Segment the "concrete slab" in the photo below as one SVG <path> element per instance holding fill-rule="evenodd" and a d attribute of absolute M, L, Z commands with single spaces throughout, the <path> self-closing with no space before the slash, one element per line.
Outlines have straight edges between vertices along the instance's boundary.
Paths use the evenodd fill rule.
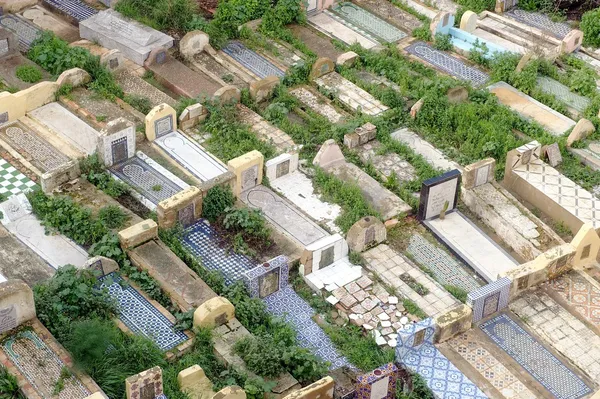
<path fill-rule="evenodd" d="M 38 5 L 36 5 L 19 13 L 20 16 L 29 21 L 42 30 L 49 30 L 56 34 L 60 38 L 70 43 L 79 39 L 79 32 L 76 27 L 66 22 L 56 15 L 44 8 Z"/>
<path fill-rule="evenodd" d="M 432 232 L 460 258 L 468 264 L 482 276 L 486 281 L 491 282 L 497 280 L 500 273 L 505 272 L 517 266 L 517 262 L 457 210 L 446 215 L 444 220 L 437 218 L 431 219 L 423 222 Z"/>
<path fill-rule="evenodd" d="M 541 125 L 554 136 L 562 136 L 566 131 L 575 126 L 576 122 L 552 109 L 518 90 L 504 82 L 499 82 L 488 86 L 488 90 L 496 95 L 500 102 L 519 114 L 526 119 L 535 121 Z"/>

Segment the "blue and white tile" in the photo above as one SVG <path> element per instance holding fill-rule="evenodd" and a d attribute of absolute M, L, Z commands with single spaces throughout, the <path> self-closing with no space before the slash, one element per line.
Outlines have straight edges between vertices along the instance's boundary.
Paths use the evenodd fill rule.
<path fill-rule="evenodd" d="M 79 0 L 44 0 L 44 4 L 45 3 L 54 8 L 62 12 L 67 15 L 71 16 L 79 22 L 89 18 L 98 13 L 98 11 Z"/>
<path fill-rule="evenodd" d="M 228 55 L 262 79 L 271 76 L 283 77 L 285 74 L 284 72 L 262 56 L 244 46 L 240 41 L 230 41 L 228 45 L 222 48 L 223 52 Z"/>

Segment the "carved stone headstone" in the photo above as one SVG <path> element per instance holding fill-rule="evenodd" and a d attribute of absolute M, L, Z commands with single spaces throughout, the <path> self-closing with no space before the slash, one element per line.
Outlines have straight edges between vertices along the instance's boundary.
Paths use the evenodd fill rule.
<path fill-rule="evenodd" d="M 251 297 L 264 298 L 288 286 L 289 272 L 288 258 L 284 256 L 279 256 L 244 273 L 242 278 L 246 287 Z"/>

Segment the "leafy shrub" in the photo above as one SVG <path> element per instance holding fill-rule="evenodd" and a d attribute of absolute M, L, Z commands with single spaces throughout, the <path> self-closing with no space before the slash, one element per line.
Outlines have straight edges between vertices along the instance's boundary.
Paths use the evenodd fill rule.
<path fill-rule="evenodd" d="M 28 83 L 36 83 L 42 79 L 42 75 L 41 71 L 37 68 L 33 66 L 29 65 L 21 65 L 16 68 L 16 76 L 21 80 Z"/>
<path fill-rule="evenodd" d="M 269 32 L 275 32 L 281 29 L 286 25 L 296 22 L 297 23 L 305 23 L 306 17 L 301 0 L 278 0 L 275 7 L 269 7 L 263 16 L 260 28 L 262 31 Z"/>
<path fill-rule="evenodd" d="M 114 205 L 109 205 L 104 207 L 99 211 L 98 216 L 99 220 L 109 229 L 118 229 L 122 227 L 128 219 L 128 216 L 123 209 L 118 206 Z"/>
<path fill-rule="evenodd" d="M 463 8 L 474 12 L 478 14 L 479 13 L 486 10 L 494 10 L 495 6 L 495 0 L 458 0 L 457 3 Z"/>
<path fill-rule="evenodd" d="M 128 95 L 130 94 L 124 96 L 124 101 L 130 105 L 135 109 L 145 115 L 148 114 L 153 107 L 151 101 L 147 97 L 135 95 Z"/>
<path fill-rule="evenodd" d="M 235 198 L 229 186 L 224 187 L 222 186 L 215 186 L 208 190 L 206 197 L 203 199 L 202 210 L 202 216 L 212 222 L 216 221 L 219 217 L 225 213 L 225 210 L 231 207 L 235 204 Z"/>
<path fill-rule="evenodd" d="M 452 36 L 448 34 L 437 33 L 435 36 L 434 47 L 439 50 L 445 51 L 449 51 L 453 49 L 452 40 Z"/>
<path fill-rule="evenodd" d="M 420 40 L 425 41 L 431 41 L 432 38 L 430 29 L 428 24 L 423 25 L 423 26 L 416 28 L 412 31 L 412 36 Z"/>
<path fill-rule="evenodd" d="M 584 39 L 583 37 L 584 44 L 589 46 L 600 47 L 600 8 L 596 8 L 587 12 L 583 14 L 580 25 L 580 28 L 583 32 Z"/>
<path fill-rule="evenodd" d="M 97 154 L 96 153 L 85 158 L 80 161 L 81 176 L 113 198 L 116 198 L 129 192 L 129 188 L 125 183 L 113 179 L 105 169 Z"/>
<path fill-rule="evenodd" d="M 263 114 L 264 118 L 271 122 L 278 121 L 282 121 L 286 117 L 289 112 L 284 103 L 278 103 L 271 103 L 265 110 Z"/>
<path fill-rule="evenodd" d="M 489 49 L 485 43 L 481 42 L 477 39 L 469 53 L 468 58 L 477 64 L 482 65 L 488 68 L 490 64 L 489 53 Z"/>
<path fill-rule="evenodd" d="M 77 270 L 74 266 L 68 265 L 60 268 L 52 278 L 35 286 L 34 291 L 37 316 L 44 325 L 56 336 L 60 338 L 71 328 L 73 322 L 90 318 L 110 319 L 116 311 L 115 305 L 107 292 L 96 287 L 96 277 L 91 270 Z"/>
<path fill-rule="evenodd" d="M 596 94 L 596 80 L 597 76 L 595 72 L 589 68 L 583 66 L 583 68 L 575 70 L 570 77 L 569 87 L 574 91 L 582 95 L 592 97 Z"/>
<path fill-rule="evenodd" d="M 270 230 L 267 226 L 261 211 L 256 209 L 242 208 L 236 208 L 230 207 L 225 210 L 225 216 L 223 222 L 226 229 L 241 232 L 246 236 L 257 238 L 263 240 L 267 240 L 270 235 Z"/>
<path fill-rule="evenodd" d="M 26 398 L 20 392 L 17 378 L 8 372 L 6 368 L 0 365 L 0 399 L 22 399 Z"/>

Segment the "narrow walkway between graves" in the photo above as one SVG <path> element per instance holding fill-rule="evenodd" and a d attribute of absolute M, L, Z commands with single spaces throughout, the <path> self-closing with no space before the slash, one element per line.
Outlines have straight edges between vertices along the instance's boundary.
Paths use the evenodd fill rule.
<path fill-rule="evenodd" d="M 113 272 L 100 278 L 99 280 L 101 288 L 106 288 L 110 296 L 116 301 L 118 310 L 118 317 L 135 335 L 142 335 L 156 343 L 161 350 L 169 350 L 186 341 L 189 337 L 182 331 L 175 330 L 175 324 L 172 322 L 155 307 L 141 294 L 135 289 L 129 285 L 117 274 Z"/>
<path fill-rule="evenodd" d="M 177 101 L 143 79 L 130 71 L 124 70 L 115 74 L 115 78 L 126 94 L 140 96 L 148 98 L 154 107 L 164 103 L 174 106 L 176 105 Z"/>
<path fill-rule="evenodd" d="M 367 10 L 371 13 L 387 20 L 391 24 L 398 26 L 407 32 L 411 32 L 415 29 L 420 27 L 424 24 L 417 17 L 396 6 L 391 1 L 369 0 L 353 0 L 354 3 Z"/>
<path fill-rule="evenodd" d="M 271 76 L 283 77 L 286 73 L 264 57 L 249 49 L 240 42 L 238 41 L 232 41 L 224 47 L 221 50 L 261 79 Z"/>
<path fill-rule="evenodd" d="M 592 392 L 589 386 L 579 377 L 557 358 L 529 332 L 520 326 L 506 314 L 502 313 L 483 323 L 478 327 L 487 335 L 503 350 L 535 378 L 541 384 L 559 399 L 576 399 L 584 397 Z"/>

